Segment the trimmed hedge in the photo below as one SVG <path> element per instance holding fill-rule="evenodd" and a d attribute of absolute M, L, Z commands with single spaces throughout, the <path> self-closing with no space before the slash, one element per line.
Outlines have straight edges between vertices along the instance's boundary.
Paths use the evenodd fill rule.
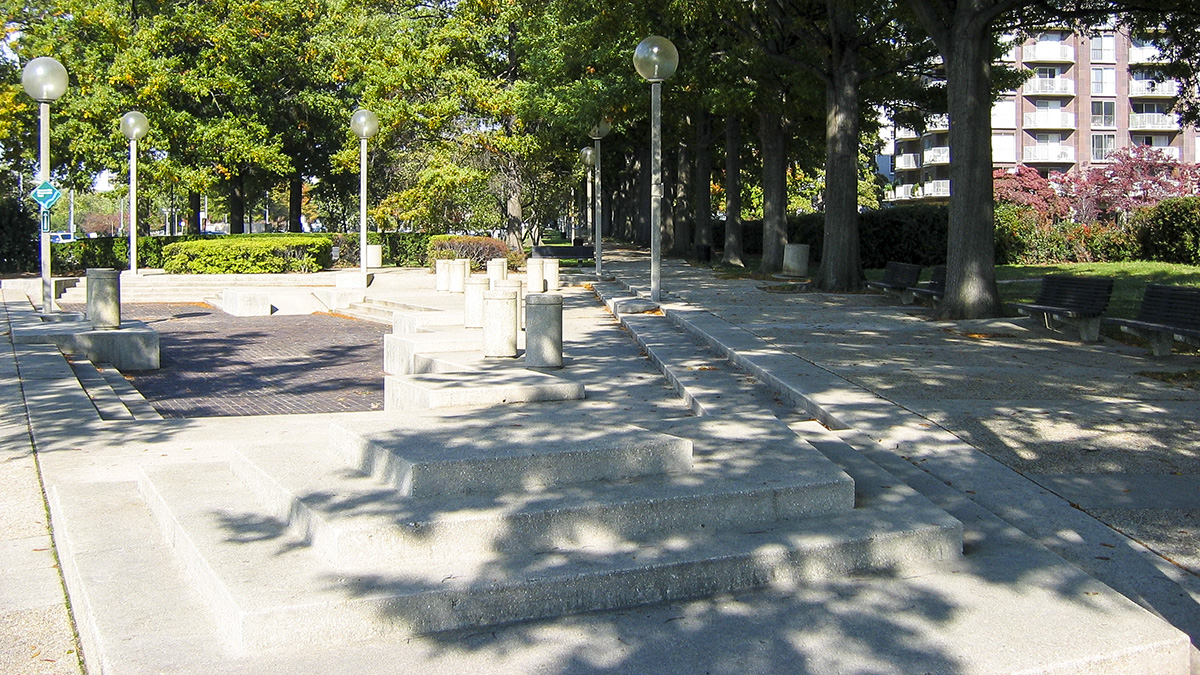
<path fill-rule="evenodd" d="M 471 260 L 471 267 L 476 270 L 484 269 L 488 260 L 499 258 L 506 258 L 510 268 L 517 268 L 524 259 L 523 251 L 511 251 L 505 242 L 492 237 L 453 235 L 434 235 L 428 241 L 428 264 L 432 265 L 434 260 L 465 258 Z"/>
<path fill-rule="evenodd" d="M 368 245 L 382 245 L 382 261 L 385 266 L 422 267 L 428 263 L 428 245 L 431 235 L 425 233 L 377 232 L 367 232 Z M 359 233 L 331 233 L 319 235 L 330 237 L 333 246 L 339 246 L 339 258 L 335 264 L 340 267 L 355 266 L 360 265 L 359 250 Z"/>
<path fill-rule="evenodd" d="M 53 274 L 77 276 L 83 275 L 88 268 L 112 268 L 122 270 L 128 269 L 128 237 L 99 237 L 80 239 L 64 243 L 52 244 Z M 217 238 L 213 235 L 179 235 L 167 237 L 138 236 L 138 268 L 163 268 L 162 253 L 164 247 L 177 242 Z"/>
<path fill-rule="evenodd" d="M 1138 235 L 1139 226 L 1110 223 L 1081 224 L 1070 222 L 1051 223 L 1046 221 L 1044 214 L 1032 209 L 1011 204 L 999 204 L 996 208 L 995 252 L 997 264 L 1048 264 L 1078 262 L 1121 262 L 1141 259 L 1141 246 Z"/>
<path fill-rule="evenodd" d="M 1194 265 L 1200 265 L 1200 197 L 1182 197 L 1163 200 L 1154 207 L 1140 211 L 1132 220 L 1132 224 L 1138 229 L 1144 258 L 1153 261 Z"/>
<path fill-rule="evenodd" d="M 187 273 L 200 274 L 314 272 L 331 265 L 331 238 L 318 235 L 300 234 L 282 234 L 278 235 L 254 235 L 179 242 L 168 245 L 163 250 L 163 269 L 170 273 Z"/>

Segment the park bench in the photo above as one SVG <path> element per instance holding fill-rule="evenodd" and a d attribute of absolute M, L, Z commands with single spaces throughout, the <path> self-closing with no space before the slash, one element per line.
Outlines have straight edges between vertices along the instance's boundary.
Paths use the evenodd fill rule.
<path fill-rule="evenodd" d="M 1107 307 L 1112 292 L 1113 282 L 1112 278 L 1062 275 L 1049 275 L 1043 278 L 1041 288 L 1034 303 L 1010 303 L 1021 314 L 1040 317 L 1047 328 L 1054 330 L 1060 322 L 1072 325 L 1079 330 L 1081 341 L 1092 342 L 1099 340 L 1101 315 Z"/>
<path fill-rule="evenodd" d="M 1150 284 L 1146 287 L 1136 319 L 1106 318 L 1107 322 L 1119 326 L 1122 331 L 1141 337 L 1149 342 L 1154 356 L 1165 356 L 1170 354 L 1173 342 L 1177 340 L 1195 346 L 1200 346 L 1200 288 Z"/>
<path fill-rule="evenodd" d="M 923 268 L 919 265 L 889 261 L 885 267 L 884 278 L 880 281 L 872 281 L 865 284 L 867 288 L 898 296 L 903 304 L 910 304 L 915 300 L 911 288 L 918 285 L 920 274 Z"/>
<path fill-rule="evenodd" d="M 590 260 L 594 258 L 594 247 L 583 245 L 577 246 L 532 246 L 531 258 L 548 258 L 565 259 Z"/>
<path fill-rule="evenodd" d="M 913 295 L 928 299 L 935 303 L 939 302 L 945 294 L 946 274 L 946 267 L 943 265 L 939 265 L 932 268 L 931 277 L 929 281 L 909 288 Z"/>

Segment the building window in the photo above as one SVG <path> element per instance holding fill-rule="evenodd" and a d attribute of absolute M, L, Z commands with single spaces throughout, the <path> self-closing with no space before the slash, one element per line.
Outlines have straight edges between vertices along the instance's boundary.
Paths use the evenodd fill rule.
<path fill-rule="evenodd" d="M 1054 66 L 1042 66 L 1035 69 L 1036 77 L 1040 79 L 1054 79 L 1058 77 L 1060 73 L 1059 67 Z"/>
<path fill-rule="evenodd" d="M 1091 101 L 1092 119 L 1091 125 L 1095 128 L 1107 128 L 1116 126 L 1115 106 L 1115 101 Z"/>
<path fill-rule="evenodd" d="M 1131 134 L 1132 144 L 1136 146 L 1165 147 L 1169 146 L 1169 140 L 1165 135 L 1142 134 Z"/>
<path fill-rule="evenodd" d="M 1131 102 L 1131 108 L 1133 113 L 1138 114 L 1165 114 L 1169 111 L 1166 103 L 1158 102 Z"/>
<path fill-rule="evenodd" d="M 1116 62 L 1116 36 L 1113 34 L 1100 34 L 1092 37 L 1090 41 L 1091 51 L 1090 61 L 1094 62 Z"/>
<path fill-rule="evenodd" d="M 1093 134 L 1091 138 L 1091 153 L 1092 161 L 1105 162 L 1114 149 L 1115 145 L 1115 134 Z"/>
<path fill-rule="evenodd" d="M 1115 68 L 1091 68 L 1092 79 L 1091 92 L 1094 95 L 1115 96 L 1116 92 L 1116 73 Z"/>

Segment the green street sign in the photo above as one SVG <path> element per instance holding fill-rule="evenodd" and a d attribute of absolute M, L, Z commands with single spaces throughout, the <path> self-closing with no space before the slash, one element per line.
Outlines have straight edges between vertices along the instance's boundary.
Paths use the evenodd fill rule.
<path fill-rule="evenodd" d="M 48 210 L 62 197 L 62 192 L 47 180 L 33 189 L 31 196 L 43 209 Z"/>

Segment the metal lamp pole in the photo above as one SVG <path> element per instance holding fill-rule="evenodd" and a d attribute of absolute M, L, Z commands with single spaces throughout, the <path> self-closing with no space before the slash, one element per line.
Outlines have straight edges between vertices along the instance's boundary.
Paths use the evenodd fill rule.
<path fill-rule="evenodd" d="M 379 122 L 376 114 L 366 109 L 359 109 L 351 117 L 351 129 L 360 140 L 360 237 L 359 242 L 361 271 L 364 276 L 368 273 L 367 258 L 367 142 L 369 138 L 376 134 L 379 128 Z"/>
<path fill-rule="evenodd" d="M 69 81 L 67 72 L 60 62 L 51 57 L 38 57 L 30 61 L 23 70 L 22 82 L 25 92 L 39 103 L 39 188 L 49 183 L 50 177 L 49 150 L 50 126 L 50 104 L 65 94 Z M 47 314 L 55 312 L 51 275 L 51 253 L 49 231 L 49 206 L 43 204 L 40 211 L 40 261 L 42 285 L 42 313 Z"/>
<path fill-rule="evenodd" d="M 673 75 L 678 65 L 678 52 L 671 41 L 662 36 L 650 36 L 638 44 L 633 57 L 635 68 L 640 75 L 651 83 L 651 301 L 659 302 L 661 294 L 661 250 L 662 228 L 662 204 L 663 190 L 661 176 L 661 83 Z"/>
<path fill-rule="evenodd" d="M 129 177 L 130 183 L 129 194 L 130 200 L 129 235 L 129 271 L 134 275 L 138 274 L 137 255 L 137 143 L 148 131 L 148 121 L 145 115 L 137 111 L 131 111 L 122 116 L 120 123 L 121 131 L 129 141 Z"/>
<path fill-rule="evenodd" d="M 594 141 L 593 171 L 594 217 L 594 240 L 595 272 L 597 277 L 602 276 L 602 225 L 603 221 L 602 202 L 601 155 L 601 139 L 611 131 L 611 121 L 601 119 L 599 124 L 590 130 L 589 135 Z"/>

